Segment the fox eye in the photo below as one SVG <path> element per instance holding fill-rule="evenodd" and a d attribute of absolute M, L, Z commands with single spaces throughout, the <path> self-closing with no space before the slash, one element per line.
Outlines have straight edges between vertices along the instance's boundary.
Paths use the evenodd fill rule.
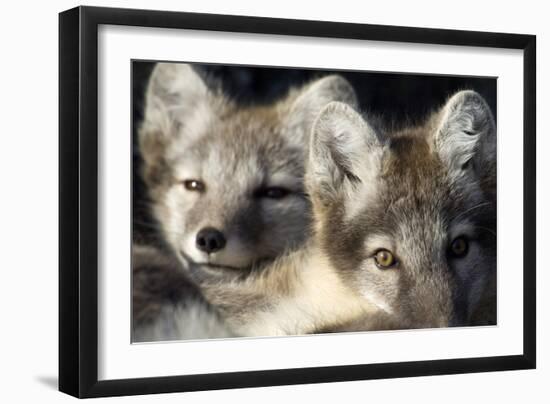
<path fill-rule="evenodd" d="M 467 254 L 469 245 L 467 240 L 464 236 L 459 236 L 452 241 L 450 247 L 450 253 L 453 257 L 458 258 L 464 257 Z"/>
<path fill-rule="evenodd" d="M 281 187 L 268 187 L 259 189 L 254 193 L 256 197 L 264 198 L 277 199 L 281 199 L 287 196 L 290 192 L 288 189 Z"/>
<path fill-rule="evenodd" d="M 187 180 L 183 181 L 183 185 L 187 190 L 192 191 L 203 192 L 205 189 L 205 185 L 202 181 L 191 179 L 192 180 Z"/>
<path fill-rule="evenodd" d="M 390 251 L 383 249 L 379 250 L 378 250 L 374 256 L 374 259 L 377 266 L 381 269 L 386 269 L 391 268 L 396 266 L 397 262 L 397 261 L 394 256 Z"/>

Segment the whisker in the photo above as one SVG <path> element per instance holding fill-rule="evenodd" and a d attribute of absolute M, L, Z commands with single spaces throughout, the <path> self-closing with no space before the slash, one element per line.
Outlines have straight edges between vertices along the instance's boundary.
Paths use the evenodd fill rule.
<path fill-rule="evenodd" d="M 451 222 L 456 220 L 480 208 L 492 205 L 492 203 L 490 202 L 483 202 L 470 208 L 465 211 L 461 212 L 451 219 Z"/>

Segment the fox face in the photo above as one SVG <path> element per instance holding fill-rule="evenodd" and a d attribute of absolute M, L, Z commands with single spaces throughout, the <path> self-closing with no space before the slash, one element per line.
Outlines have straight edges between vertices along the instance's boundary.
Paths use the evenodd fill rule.
<path fill-rule="evenodd" d="M 355 95 L 350 85 L 340 76 L 329 76 L 293 91 L 284 99 L 271 105 L 255 106 L 238 105 L 229 99 L 214 84 L 205 82 L 188 64 L 158 64 L 153 71 L 147 90 L 145 116 L 140 132 L 140 148 L 144 161 L 143 175 L 151 197 L 154 215 L 161 226 L 165 239 L 184 264 L 197 264 L 202 270 L 217 273 L 246 269 L 264 261 L 273 259 L 285 251 L 298 245 L 307 237 L 310 220 L 310 204 L 304 193 L 303 183 L 305 154 L 310 128 L 315 117 L 323 106 L 334 100 L 355 104 Z"/>
<path fill-rule="evenodd" d="M 443 327 L 457 325 L 494 324 L 496 300 L 491 289 L 496 283 L 496 127 L 490 110 L 480 95 L 471 91 L 464 91 L 456 94 L 422 126 L 388 134 L 377 132 L 350 107 L 339 103 L 331 103 L 321 113 L 315 124 L 312 139 L 307 181 L 312 197 L 320 242 L 335 269 L 349 288 L 398 320 L 402 328 Z M 482 304 L 492 304 L 491 314 L 480 319 L 475 316 Z"/>

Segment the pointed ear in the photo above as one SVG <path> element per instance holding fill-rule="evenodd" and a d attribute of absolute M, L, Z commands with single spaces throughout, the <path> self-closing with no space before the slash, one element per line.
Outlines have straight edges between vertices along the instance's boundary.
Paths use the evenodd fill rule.
<path fill-rule="evenodd" d="M 349 82 L 341 76 L 335 75 L 330 75 L 315 81 L 302 88 L 297 96 L 292 97 L 292 101 L 287 120 L 288 126 L 292 129 L 288 132 L 293 138 L 303 144 L 307 144 L 312 125 L 322 108 L 332 101 L 338 101 L 349 104 L 353 107 L 357 107 L 357 101 L 355 91 Z"/>
<path fill-rule="evenodd" d="M 339 102 L 332 102 L 322 109 L 313 126 L 310 144 L 310 150 L 306 181 L 309 193 L 314 197 L 314 201 L 318 201 L 325 205 L 337 201 L 341 201 L 343 197 L 349 197 L 358 187 L 361 183 L 370 184 L 379 172 L 383 147 L 374 130 L 354 109 L 347 105 Z"/>
<path fill-rule="evenodd" d="M 488 163 L 493 164 L 496 160 L 496 126 L 491 110 L 483 98 L 477 93 L 473 91 L 461 91 L 452 96 L 440 112 L 434 136 L 434 142 L 435 148 L 443 162 L 447 164 L 451 169 L 461 173 L 468 168 L 481 169 Z"/>
<path fill-rule="evenodd" d="M 145 98 L 145 104 L 144 119 L 141 126 L 139 135 L 140 147 L 145 160 L 159 158 L 158 153 L 171 138 L 175 137 L 197 111 L 203 115 L 209 111 L 209 104 L 210 92 L 206 84 L 190 65 L 177 63 L 158 63 L 155 67 L 149 80 Z"/>

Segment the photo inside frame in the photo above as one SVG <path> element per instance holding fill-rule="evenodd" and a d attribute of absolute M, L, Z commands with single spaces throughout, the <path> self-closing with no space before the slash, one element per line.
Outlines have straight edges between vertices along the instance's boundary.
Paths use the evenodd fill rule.
<path fill-rule="evenodd" d="M 496 78 L 408 74 L 132 61 L 133 158 L 132 179 L 132 342 L 290 335 L 404 329 L 496 325 Z"/>

